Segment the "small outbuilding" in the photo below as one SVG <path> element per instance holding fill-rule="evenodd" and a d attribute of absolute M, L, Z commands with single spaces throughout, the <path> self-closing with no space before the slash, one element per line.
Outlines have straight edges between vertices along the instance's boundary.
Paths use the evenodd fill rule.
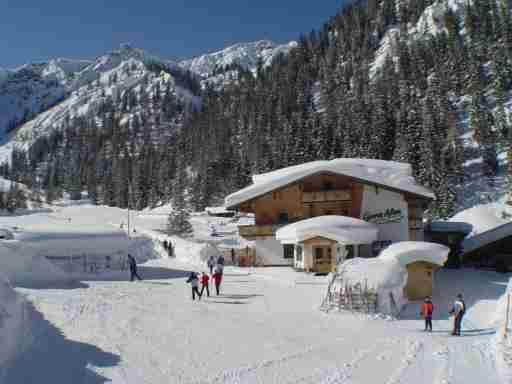
<path fill-rule="evenodd" d="M 396 243 L 391 245 L 382 251 L 378 258 L 385 260 L 395 259 L 399 264 L 407 270 L 407 280 L 404 289 L 404 294 L 408 300 L 419 300 L 432 295 L 434 272 L 446 263 L 450 249 L 444 245 L 427 242 L 418 242 L 410 241 Z"/>
<path fill-rule="evenodd" d="M 289 252 L 293 254 L 293 265 L 295 269 L 323 273 L 333 272 L 338 264 L 349 258 L 357 257 L 358 245 L 365 244 L 369 245 L 377 240 L 379 231 L 377 225 L 358 219 L 344 216 L 328 215 L 303 220 L 280 228 L 276 233 L 276 239 L 282 243 L 284 247 L 288 247 Z"/>
<path fill-rule="evenodd" d="M 420 300 L 432 295 L 434 272 L 446 262 L 450 248 L 440 244 L 426 242 L 406 241 L 393 244 L 385 249 L 375 258 L 356 258 L 345 261 L 339 265 L 328 288 L 326 297 L 323 304 L 330 306 L 344 302 L 338 298 L 349 298 L 348 302 L 353 304 L 354 300 L 353 294 L 359 289 L 360 293 L 364 296 L 363 292 L 376 294 L 376 311 L 383 313 L 395 315 L 399 313 L 403 305 L 410 301 Z M 363 310 L 366 306 L 360 306 Z"/>

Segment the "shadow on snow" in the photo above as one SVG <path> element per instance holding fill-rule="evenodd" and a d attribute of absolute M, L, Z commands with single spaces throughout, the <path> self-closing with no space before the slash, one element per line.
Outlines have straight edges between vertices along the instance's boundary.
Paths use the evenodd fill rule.
<path fill-rule="evenodd" d="M 67 339 L 58 328 L 45 319 L 41 313 L 37 311 L 31 303 L 27 303 L 28 308 L 26 313 L 30 317 L 26 320 L 34 329 L 32 330 L 33 340 L 29 348 L 11 362 L 6 370 L 5 383 L 13 384 L 66 383 L 103 384 L 110 380 L 93 371 L 92 367 L 115 367 L 120 361 L 120 356 L 103 351 L 96 346 Z"/>

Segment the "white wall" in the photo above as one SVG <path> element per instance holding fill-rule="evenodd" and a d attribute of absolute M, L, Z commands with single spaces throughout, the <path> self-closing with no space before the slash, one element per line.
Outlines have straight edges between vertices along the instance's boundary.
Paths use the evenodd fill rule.
<path fill-rule="evenodd" d="M 256 257 L 264 261 L 264 265 L 292 265 L 293 261 L 293 258 L 288 259 L 284 259 L 283 254 L 283 245 L 273 237 L 263 237 L 256 240 L 255 241 Z"/>
<path fill-rule="evenodd" d="M 372 186 L 365 186 L 364 188 L 361 211 L 361 219 L 377 224 L 379 231 L 379 241 L 385 241 L 389 240 L 393 242 L 409 240 L 408 225 L 408 211 L 407 202 L 403 199 L 401 194 Z"/>

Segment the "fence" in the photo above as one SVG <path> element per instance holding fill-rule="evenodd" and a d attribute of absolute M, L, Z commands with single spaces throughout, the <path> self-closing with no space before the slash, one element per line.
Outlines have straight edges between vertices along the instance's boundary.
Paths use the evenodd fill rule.
<path fill-rule="evenodd" d="M 508 338 L 509 327 L 510 321 L 511 302 L 512 298 L 511 297 L 511 293 L 508 293 L 507 296 L 507 300 L 505 317 L 505 321 L 504 325 L 503 334 L 505 339 Z"/>
<path fill-rule="evenodd" d="M 68 256 L 46 256 L 46 259 L 50 260 L 52 263 L 65 272 L 70 274 L 74 273 L 95 274 L 105 271 L 123 271 L 128 269 L 128 261 L 126 255 L 109 255 L 103 256 L 97 255 L 75 254 Z"/>
<path fill-rule="evenodd" d="M 343 309 L 353 311 L 368 313 L 375 313 L 378 309 L 378 296 L 377 291 L 368 287 L 366 283 L 364 284 L 360 282 L 353 284 L 344 283 L 342 278 L 334 274 L 333 277 L 329 284 L 327 292 L 321 306 L 323 310 L 327 311 L 333 308 Z"/>

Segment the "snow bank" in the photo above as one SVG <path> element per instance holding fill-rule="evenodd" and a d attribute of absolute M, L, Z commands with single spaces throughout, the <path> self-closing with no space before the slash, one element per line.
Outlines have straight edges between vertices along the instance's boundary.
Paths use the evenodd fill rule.
<path fill-rule="evenodd" d="M 412 175 L 412 169 L 409 164 L 396 162 L 370 159 L 359 159 L 342 158 L 326 161 L 315 161 L 285 168 L 263 174 L 253 175 L 253 184 L 226 197 L 225 202 L 226 207 L 230 208 L 276 189 L 283 187 L 308 176 L 323 172 L 328 172 L 351 177 L 374 184 L 381 185 L 433 199 L 435 198 L 433 192 L 418 184 Z"/>
<path fill-rule="evenodd" d="M 344 216 L 326 215 L 303 220 L 283 227 L 276 232 L 276 239 L 284 243 L 295 243 L 316 237 L 323 237 L 335 240 L 341 243 L 352 244 L 370 244 L 378 239 L 378 227 L 374 224 L 358 219 Z"/>
<path fill-rule="evenodd" d="M 43 256 L 39 255 L 37 249 L 16 240 L 4 240 L 0 242 L 0 265 L 3 275 L 14 285 L 18 285 L 26 287 L 37 287 L 44 286 L 58 282 L 70 282 L 69 278 L 65 273 L 61 271 Z"/>
<path fill-rule="evenodd" d="M 512 382 L 512 333 L 512 315 L 509 319 L 509 323 L 505 324 L 506 319 L 507 301 L 507 296 L 512 294 L 512 277 L 508 284 L 505 292 L 498 302 L 496 315 L 497 323 L 497 331 L 494 340 L 496 351 L 496 364 L 498 373 L 502 378 L 504 383 L 508 383 Z M 506 338 L 504 332 L 506 326 L 509 332 Z"/>
<path fill-rule="evenodd" d="M 26 332 L 27 328 L 25 312 L 25 302 L 23 298 L 13 290 L 5 277 L 0 275 L 0 382 L 2 382 L 6 372 L 5 368 L 9 361 L 13 359 L 17 354 L 21 352 L 30 341 Z"/>

